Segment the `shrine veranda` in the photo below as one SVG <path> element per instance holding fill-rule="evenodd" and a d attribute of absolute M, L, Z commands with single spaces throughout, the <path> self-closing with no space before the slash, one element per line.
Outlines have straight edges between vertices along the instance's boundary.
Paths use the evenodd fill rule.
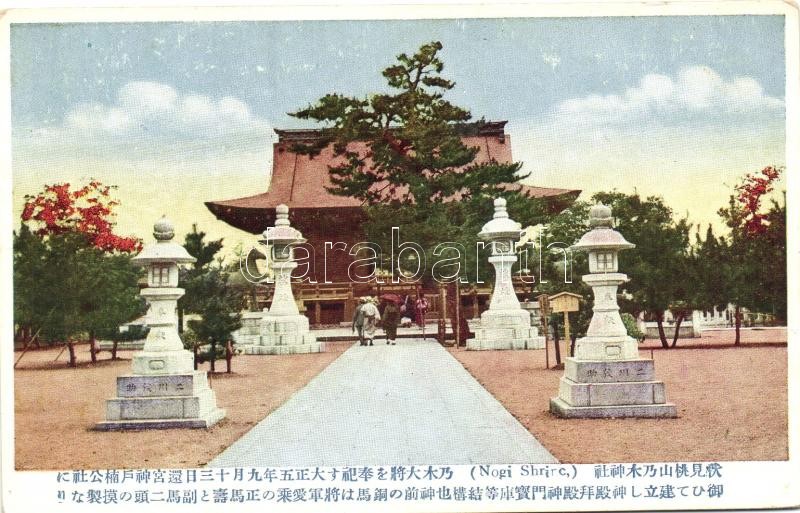
<path fill-rule="evenodd" d="M 335 240 L 323 241 L 321 252 L 318 247 L 303 243 L 294 247 L 294 259 L 297 266 L 292 272 L 292 279 L 300 287 L 319 284 L 328 285 L 338 283 L 329 279 L 326 270 L 330 267 L 339 266 L 342 260 L 347 262 L 346 270 L 347 276 L 345 283 L 371 285 L 412 285 L 421 283 L 422 275 L 426 267 L 430 265 L 432 281 L 439 284 L 447 284 L 455 281 L 453 277 L 466 267 L 467 251 L 476 257 L 475 278 L 472 284 L 480 286 L 489 281 L 489 266 L 478 257 L 484 252 L 491 251 L 493 243 L 479 240 L 470 249 L 456 242 L 440 242 L 428 253 L 415 241 L 401 241 L 399 227 L 392 230 L 392 246 L 385 252 L 378 244 L 366 241 L 350 243 Z M 547 251 L 560 251 L 565 264 L 569 269 L 572 259 L 570 245 L 562 241 L 549 241 L 545 245 L 540 231 L 538 240 L 529 240 L 522 243 L 512 242 L 508 252 L 518 255 L 519 267 L 514 273 L 520 286 L 530 286 L 549 278 L 541 273 L 543 258 L 542 247 Z M 248 268 L 248 253 L 240 257 L 240 271 L 246 280 L 255 284 L 272 284 L 276 281 L 268 274 L 255 274 Z M 398 267 L 400 255 L 406 252 L 413 252 L 419 264 L 413 273 Z M 265 252 L 272 242 L 267 237 L 249 251 Z M 378 274 L 378 266 L 385 261 L 389 261 L 388 276 Z M 522 272 L 529 267 L 540 270 L 539 275 Z M 323 269 L 320 282 L 315 278 L 318 268 Z M 462 284 L 471 285 L 467 279 L 460 278 Z"/>

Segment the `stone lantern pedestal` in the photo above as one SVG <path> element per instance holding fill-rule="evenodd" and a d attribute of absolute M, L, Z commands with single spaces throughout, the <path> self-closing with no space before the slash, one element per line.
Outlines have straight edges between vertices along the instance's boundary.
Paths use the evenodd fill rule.
<path fill-rule="evenodd" d="M 289 208 L 285 205 L 279 205 L 276 209 L 276 225 L 265 230 L 263 242 L 272 247 L 272 255 L 270 262 L 275 282 L 272 302 L 268 312 L 264 313 L 260 322 L 260 335 L 252 340 L 251 344 L 241 346 L 246 354 L 289 354 L 322 352 L 324 346 L 310 331 L 308 318 L 300 313 L 294 298 L 291 286 L 291 273 L 298 266 L 293 257 L 293 246 L 306 242 L 301 233 L 290 225 L 288 218 Z"/>
<path fill-rule="evenodd" d="M 241 314 L 241 328 L 235 334 L 235 341 L 236 347 L 240 347 L 250 345 L 258 341 L 261 334 L 261 321 L 267 312 L 266 308 L 262 311 L 248 311 Z"/>
<path fill-rule="evenodd" d="M 154 235 L 158 242 L 145 247 L 132 261 L 146 267 L 148 272 L 148 287 L 140 292 L 149 304 L 148 323 L 150 329 L 143 350 L 133 355 L 132 374 L 118 376 L 116 396 L 106 402 L 106 420 L 94 425 L 97 430 L 109 430 L 175 428 L 207 428 L 225 417 L 225 410 L 217 408 L 215 395 L 209 386 L 206 372 L 194 370 L 193 354 L 184 348 L 177 330 L 177 301 L 185 292 L 178 286 L 178 263 L 189 263 L 195 260 L 182 246 L 171 242 L 174 232 L 171 223 L 164 217 L 154 225 Z"/>
<path fill-rule="evenodd" d="M 588 251 L 590 274 L 583 276 L 583 281 L 592 287 L 594 296 L 593 314 L 586 336 L 576 341 L 574 357 L 566 358 L 564 374 L 560 381 L 558 396 L 550 400 L 550 411 L 559 417 L 580 418 L 640 417 L 677 417 L 676 405 L 666 402 L 664 383 L 655 379 L 653 360 L 639 357 L 638 342 L 627 335 L 627 331 L 620 317 L 617 296 L 618 287 L 628 280 L 627 275 L 617 272 L 617 251 L 634 247 L 612 228 L 611 208 L 601 205 L 591 208 L 590 223 L 593 228 L 571 249 Z"/>
<path fill-rule="evenodd" d="M 485 224 L 479 234 L 481 238 L 490 242 L 492 251 L 489 261 L 495 268 L 495 284 L 488 310 L 481 315 L 480 320 L 474 330 L 475 336 L 466 341 L 467 350 L 528 349 L 544 349 L 545 339 L 538 334 L 538 329 L 532 325 L 530 313 L 522 308 L 514 290 L 511 275 L 511 267 L 517 260 L 513 245 L 519 240 L 521 225 L 509 218 L 506 209 L 506 201 L 501 197 L 494 201 L 495 212 L 492 220 Z"/>

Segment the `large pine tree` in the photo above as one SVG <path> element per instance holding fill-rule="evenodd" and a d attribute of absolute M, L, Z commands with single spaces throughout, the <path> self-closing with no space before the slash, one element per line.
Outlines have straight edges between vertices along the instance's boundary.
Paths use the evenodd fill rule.
<path fill-rule="evenodd" d="M 312 143 L 295 145 L 292 150 L 302 154 L 315 155 L 331 144 L 340 161 L 329 168 L 334 194 L 357 198 L 363 201 L 367 218 L 364 228 L 368 239 L 386 250 L 391 244 L 391 226 L 400 227 L 401 239 L 421 244 L 427 258 L 423 276 L 430 280 L 435 246 L 442 242 L 460 243 L 467 249 L 460 276 L 474 269 L 474 242 L 482 224 L 492 217 L 492 198 L 501 195 L 507 199 L 511 215 L 524 225 L 538 222 L 543 210 L 540 202 L 505 187 L 527 177 L 520 173 L 521 163 L 475 162 L 478 149 L 464 144 L 462 137 L 480 131 L 483 120 L 472 122 L 470 112 L 447 101 L 444 95 L 456 85 L 441 75 L 444 65 L 439 56 L 442 46 L 438 41 L 422 45 L 414 55 L 400 54 L 396 63 L 383 70 L 389 91 L 358 98 L 335 93 L 326 95 L 307 107 L 290 115 L 322 124 L 321 137 Z M 401 266 L 417 266 L 412 262 L 401 262 Z M 453 255 L 437 255 L 443 258 Z"/>

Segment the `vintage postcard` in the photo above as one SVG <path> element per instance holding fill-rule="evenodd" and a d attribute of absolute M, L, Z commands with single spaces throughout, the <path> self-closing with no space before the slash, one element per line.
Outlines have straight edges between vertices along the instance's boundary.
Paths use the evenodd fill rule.
<path fill-rule="evenodd" d="M 798 271 L 798 10 L 792 2 L 721 2 L 369 5 L 9 10 L 3 16 L 4 184 L 2 219 L 2 504 L 4 511 L 552 511 L 792 508 L 800 505 L 797 483 Z"/>

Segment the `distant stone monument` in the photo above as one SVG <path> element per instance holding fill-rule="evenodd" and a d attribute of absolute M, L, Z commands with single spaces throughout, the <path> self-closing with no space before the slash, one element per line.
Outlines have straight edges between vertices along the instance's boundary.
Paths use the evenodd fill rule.
<path fill-rule="evenodd" d="M 293 247 L 306 241 L 300 232 L 291 226 L 288 218 L 289 208 L 282 204 L 276 207 L 276 225 L 265 230 L 263 242 L 272 248 L 270 263 L 275 283 L 272 301 L 269 311 L 263 314 L 260 323 L 260 336 L 253 338 L 251 344 L 241 346 L 246 354 L 289 354 L 322 352 L 323 346 L 310 331 L 308 318 L 300 313 L 294 298 L 291 286 L 291 275 L 297 264 L 294 260 Z"/>
<path fill-rule="evenodd" d="M 225 410 L 217 408 L 215 395 L 208 384 L 206 372 L 194 370 L 193 354 L 184 348 L 177 329 L 177 301 L 185 292 L 178 286 L 178 264 L 195 262 L 194 258 L 181 246 L 171 241 L 174 236 L 173 226 L 165 216 L 154 224 L 154 236 L 157 242 L 146 246 L 132 261 L 147 268 L 147 287 L 140 292 L 149 304 L 147 323 L 150 329 L 142 351 L 133 355 L 132 374 L 118 376 L 116 396 L 106 402 L 106 420 L 95 425 L 98 430 L 177 428 L 207 428 L 225 417 Z"/>
<path fill-rule="evenodd" d="M 576 341 L 574 356 L 566 359 L 564 375 L 561 379 L 558 396 L 550 400 L 550 411 L 560 417 L 594 418 L 613 417 L 677 417 L 676 406 L 666 402 L 664 382 L 655 381 L 653 360 L 639 357 L 638 342 L 629 336 L 620 316 L 617 301 L 617 287 L 628 280 L 627 275 L 618 272 L 618 251 L 635 247 L 614 229 L 611 209 L 601 204 L 590 209 L 590 230 L 571 249 L 588 252 L 589 274 L 582 276 L 583 281 L 593 288 L 594 299 L 593 314 L 586 336 Z"/>
<path fill-rule="evenodd" d="M 494 211 L 493 219 L 484 225 L 478 236 L 490 243 L 491 253 L 488 261 L 495 267 L 495 283 L 489 307 L 482 315 L 474 330 L 476 336 L 466 341 L 467 350 L 526 349 L 544 349 L 545 339 L 538 334 L 538 329 L 532 325 L 530 313 L 522 308 L 514 290 L 511 275 L 511 267 L 517 260 L 514 245 L 520 239 L 521 225 L 509 218 L 506 208 L 506 200 L 498 197 L 494 202 Z"/>

